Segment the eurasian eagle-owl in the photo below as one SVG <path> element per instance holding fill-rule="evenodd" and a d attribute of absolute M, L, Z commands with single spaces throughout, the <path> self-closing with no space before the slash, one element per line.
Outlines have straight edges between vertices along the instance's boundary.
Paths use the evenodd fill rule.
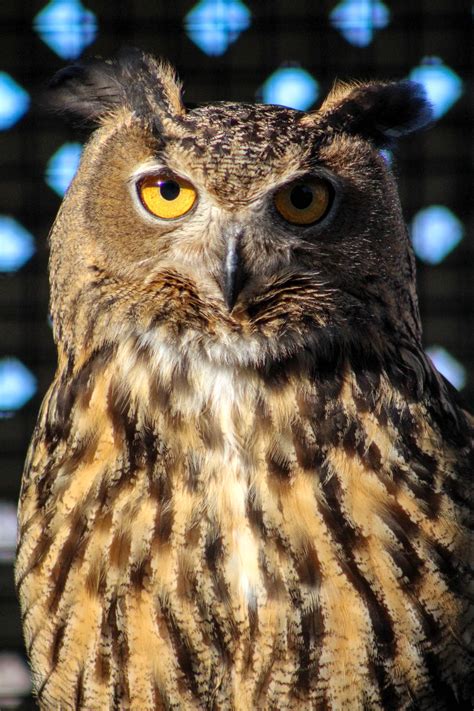
<path fill-rule="evenodd" d="M 58 371 L 43 404 L 25 468 L 21 498 L 17 580 L 36 691 L 42 709 L 175 709 L 239 709 L 422 710 L 471 708 L 472 607 L 470 421 L 423 353 L 412 256 L 393 177 L 379 149 L 425 124 L 431 115 L 420 86 L 410 82 L 337 85 L 318 111 L 306 113 L 277 106 L 223 103 L 186 108 L 172 69 L 146 55 L 132 54 L 110 62 L 94 61 L 62 71 L 52 83 L 58 107 L 99 123 L 61 208 L 50 237 L 51 308 L 58 354 Z"/>

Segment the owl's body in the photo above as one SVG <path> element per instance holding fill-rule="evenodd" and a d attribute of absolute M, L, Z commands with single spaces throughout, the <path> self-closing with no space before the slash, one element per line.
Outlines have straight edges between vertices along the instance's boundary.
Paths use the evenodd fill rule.
<path fill-rule="evenodd" d="M 43 405 L 24 474 L 17 573 L 27 643 L 41 709 L 221 709 L 440 710 L 470 708 L 473 632 L 471 439 L 469 420 L 422 352 L 411 255 L 392 177 L 377 149 L 390 135 L 411 131 L 426 120 L 426 105 L 411 84 L 346 87 L 332 94 L 318 113 L 305 114 L 277 107 L 223 104 L 185 111 L 169 70 L 142 57 L 116 64 L 98 65 L 60 77 L 57 88 L 69 109 L 101 119 L 51 234 L 52 311 L 59 354 L 58 372 Z M 160 216 L 162 198 L 173 207 L 177 189 L 192 206 L 175 218 Z M 165 189 L 149 203 L 150 176 L 165 175 Z M 317 218 L 304 222 L 318 194 L 326 200 Z"/>

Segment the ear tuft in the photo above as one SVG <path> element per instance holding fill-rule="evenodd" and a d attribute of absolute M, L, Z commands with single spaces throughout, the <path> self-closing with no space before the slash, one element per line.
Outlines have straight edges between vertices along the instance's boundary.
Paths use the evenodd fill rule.
<path fill-rule="evenodd" d="M 87 121 L 98 121 L 103 116 L 121 107 L 125 107 L 141 116 L 162 112 L 174 115 L 184 113 L 184 107 L 181 101 L 181 87 L 171 67 L 134 48 L 123 50 L 116 59 L 102 60 L 97 58 L 62 69 L 53 78 L 48 87 L 47 103 L 53 110 L 74 115 Z"/>
<path fill-rule="evenodd" d="M 94 59 L 82 64 L 76 64 L 65 68 L 56 73 L 48 85 L 47 102 L 49 107 L 59 112 L 73 115 L 88 121 L 96 121 L 104 114 L 125 103 L 125 96 L 123 87 L 120 81 L 115 63 Z"/>
<path fill-rule="evenodd" d="M 358 135 L 371 141 L 379 148 L 388 148 L 401 136 L 420 130 L 432 121 L 432 110 L 422 85 L 409 80 L 391 83 L 377 83 L 357 85 L 338 85 L 330 94 L 318 113 L 323 119 L 323 124 L 334 131 Z"/>

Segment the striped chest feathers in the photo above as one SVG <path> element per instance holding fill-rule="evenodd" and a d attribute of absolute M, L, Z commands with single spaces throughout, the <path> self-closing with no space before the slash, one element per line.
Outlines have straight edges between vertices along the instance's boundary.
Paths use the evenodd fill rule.
<path fill-rule="evenodd" d="M 387 395 L 383 374 L 355 374 L 347 368 L 302 370 L 297 363 L 263 372 L 212 365 L 201 359 L 182 361 L 162 344 L 150 343 L 141 348 L 123 343 L 114 354 L 98 354 L 72 379 L 59 380 L 53 388 L 37 442 L 29 468 L 42 474 L 36 487 L 25 486 L 21 515 L 24 527 L 17 568 L 25 619 L 25 629 L 34 665 L 45 671 L 44 699 L 61 699 L 65 688 L 79 682 L 86 691 L 86 708 L 210 708 L 217 698 L 223 709 L 276 708 L 371 708 L 410 708 L 410 698 L 424 699 L 419 709 L 445 709 L 443 700 L 437 706 L 436 679 L 454 688 L 467 667 L 466 654 L 459 645 L 468 598 L 452 582 L 457 550 L 468 546 L 454 502 L 442 492 L 443 479 L 457 477 L 454 458 L 442 461 L 426 414 L 410 407 L 396 390 Z M 65 418 L 68 425 L 48 456 L 48 466 L 41 470 L 50 432 L 57 433 Z M 73 401 L 69 417 L 52 418 Z"/>
<path fill-rule="evenodd" d="M 225 560 L 223 573 L 233 596 L 243 608 L 265 601 L 266 595 L 259 567 L 262 543 L 260 534 L 252 523 L 252 512 L 257 496 L 266 496 L 260 489 L 266 479 L 266 454 L 275 442 L 275 425 L 270 422 L 270 413 L 266 413 L 262 382 L 252 370 L 236 371 L 234 367 L 213 364 L 206 360 L 182 362 L 174 358 L 173 351 L 160 343 L 154 343 L 145 365 L 132 356 L 130 371 L 123 373 L 126 382 L 131 384 L 131 402 L 135 402 L 137 415 L 152 424 L 153 433 L 163 443 L 163 461 L 173 498 L 173 516 L 172 537 L 176 544 L 189 549 L 190 526 L 198 521 L 199 534 L 195 532 L 201 554 L 218 539 L 222 544 Z M 294 401 L 286 393 L 273 415 L 289 422 Z M 291 456 L 287 451 L 284 461 Z"/>
<path fill-rule="evenodd" d="M 157 477 L 167 482 L 165 510 L 170 513 L 170 534 L 175 545 L 189 551 L 191 538 L 198 545 L 195 554 L 204 556 L 212 541 L 219 540 L 225 579 L 233 596 L 243 605 L 265 604 L 278 588 L 291 597 L 290 588 L 307 584 L 301 569 L 321 593 L 326 584 L 334 593 L 334 579 L 346 569 L 348 557 L 380 590 L 393 588 L 396 596 L 402 576 L 412 577 L 426 555 L 425 536 L 441 535 L 451 542 L 459 533 L 448 501 L 436 494 L 442 474 L 437 466 L 437 446 L 422 411 L 412 410 L 396 392 L 392 392 L 381 376 L 357 376 L 345 366 L 328 376 L 315 370 L 312 375 L 297 364 L 265 372 L 213 363 L 203 359 L 180 359 L 175 352 L 157 340 L 147 344 L 146 359 L 125 348 L 117 354 L 120 376 L 112 375 L 108 388 L 107 407 L 111 420 L 123 433 L 130 460 L 142 465 L 155 482 Z M 159 443 L 160 456 L 152 446 L 148 463 L 147 434 Z M 431 505 L 436 509 L 446 507 L 437 518 L 424 515 Z M 349 587 L 356 599 L 360 594 L 360 586 L 351 581 Z M 418 481 L 432 477 L 422 496 Z M 138 442 L 142 458 L 129 453 Z M 404 432 L 400 432 L 400 419 L 404 419 Z"/>

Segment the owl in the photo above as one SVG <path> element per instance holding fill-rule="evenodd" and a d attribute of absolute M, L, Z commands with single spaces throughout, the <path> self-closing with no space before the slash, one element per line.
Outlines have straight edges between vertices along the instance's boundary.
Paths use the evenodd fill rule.
<path fill-rule="evenodd" d="M 380 150 L 430 121 L 430 110 L 420 86 L 411 82 L 337 84 L 317 111 L 303 112 L 279 106 L 230 103 L 186 106 L 172 68 L 146 54 L 131 52 L 111 61 L 94 61 L 60 71 L 51 84 L 52 102 L 60 109 L 97 125 L 50 234 L 51 310 L 58 353 L 57 373 L 42 406 L 25 466 L 19 512 L 19 541 L 16 574 L 25 638 L 41 710 L 220 711 L 371 711 L 472 709 L 473 675 L 472 421 L 424 354 L 415 286 L 415 267 L 392 172 Z"/>

